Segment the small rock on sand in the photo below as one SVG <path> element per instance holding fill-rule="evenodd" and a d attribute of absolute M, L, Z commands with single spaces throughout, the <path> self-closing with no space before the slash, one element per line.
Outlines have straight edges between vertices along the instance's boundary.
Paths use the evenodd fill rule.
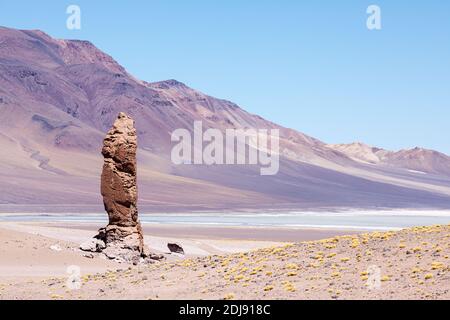
<path fill-rule="evenodd" d="M 63 250 L 62 249 L 58 244 L 57 244 L 50 246 L 50 248 L 51 250 L 59 252 Z"/>
<path fill-rule="evenodd" d="M 184 251 L 183 247 L 179 244 L 175 243 L 168 243 L 167 246 L 170 251 L 170 252 L 184 255 Z"/>

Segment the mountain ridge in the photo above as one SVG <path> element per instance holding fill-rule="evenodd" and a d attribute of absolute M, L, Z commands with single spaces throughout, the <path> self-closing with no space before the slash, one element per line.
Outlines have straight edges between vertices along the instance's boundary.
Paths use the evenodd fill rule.
<path fill-rule="evenodd" d="M 431 173 L 448 175 L 450 168 L 450 157 L 444 153 L 433 150 L 417 147 L 410 149 L 403 149 L 396 151 L 392 151 L 372 146 L 359 142 L 354 142 L 356 143 L 328 145 L 326 146 L 343 153 L 355 160 L 365 162 L 371 164 L 384 164 L 388 166 L 396 166 L 402 168 L 424 173 Z"/>

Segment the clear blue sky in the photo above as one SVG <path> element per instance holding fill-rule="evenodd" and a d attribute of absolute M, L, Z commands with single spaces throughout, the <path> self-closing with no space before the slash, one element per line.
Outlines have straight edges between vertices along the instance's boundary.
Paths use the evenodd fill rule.
<path fill-rule="evenodd" d="M 294 128 L 330 143 L 360 141 L 390 149 L 396 149 L 422 146 L 450 153 L 450 2 L 441 0 L 391 1 L 370 0 L 339 1 L 259 0 L 179 0 L 105 1 L 99 0 L 47 1 L 0 0 L 0 25 L 26 29 L 40 29 L 55 37 L 89 40 L 111 55 L 137 77 L 149 82 L 173 78 L 211 95 L 236 102 L 247 110 L 286 126 Z M 369 31 L 366 27 L 366 8 L 372 4 L 380 5 L 382 12 L 382 31 Z M 71 4 L 78 4 L 82 11 L 82 30 L 72 31 L 66 29 L 66 7 Z"/>

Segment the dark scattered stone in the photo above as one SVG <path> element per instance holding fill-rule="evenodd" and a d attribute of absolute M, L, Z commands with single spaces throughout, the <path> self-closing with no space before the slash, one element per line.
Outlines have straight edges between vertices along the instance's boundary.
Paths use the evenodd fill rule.
<path fill-rule="evenodd" d="M 176 243 L 168 243 L 167 245 L 170 252 L 174 253 L 183 254 L 184 256 L 184 250 L 181 245 L 180 245 Z"/>

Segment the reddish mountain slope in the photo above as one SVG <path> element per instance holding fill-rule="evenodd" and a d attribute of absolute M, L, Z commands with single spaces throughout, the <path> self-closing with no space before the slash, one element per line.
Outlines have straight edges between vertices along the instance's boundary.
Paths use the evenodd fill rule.
<path fill-rule="evenodd" d="M 57 40 L 40 31 L 21 31 L 0 27 L 0 201 L 5 207 L 17 204 L 44 205 L 101 205 L 98 183 L 101 166 L 100 149 L 102 138 L 119 112 L 123 111 L 135 118 L 139 137 L 139 177 L 141 206 L 149 210 L 177 210 L 251 208 L 394 207 L 427 207 L 450 208 L 450 174 L 448 157 L 435 153 L 389 154 L 389 160 L 377 161 L 377 155 L 368 155 L 375 162 L 363 161 L 343 148 L 331 147 L 320 141 L 296 131 L 279 126 L 256 115 L 250 114 L 231 102 L 210 97 L 174 80 L 150 83 L 135 79 L 112 58 L 87 41 Z M 279 175 L 261 177 L 257 166 L 174 166 L 170 160 L 170 133 L 177 128 L 191 129 L 195 120 L 202 120 L 206 128 L 280 128 L 281 163 Z M 407 170 L 426 171 L 425 175 Z M 424 163 L 426 157 L 427 170 L 421 170 Z"/>

